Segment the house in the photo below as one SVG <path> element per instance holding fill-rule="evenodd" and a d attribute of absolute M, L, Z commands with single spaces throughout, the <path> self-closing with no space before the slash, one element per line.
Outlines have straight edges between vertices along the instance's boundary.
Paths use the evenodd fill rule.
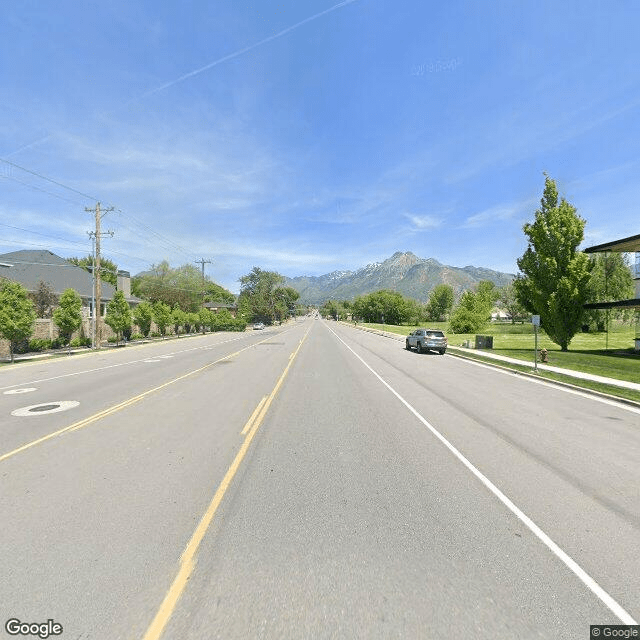
<path fill-rule="evenodd" d="M 74 289 L 81 297 L 83 304 L 83 315 L 88 318 L 92 316 L 93 300 L 93 275 L 85 269 L 75 265 L 47 250 L 21 250 L 0 255 L 0 277 L 20 283 L 29 293 L 35 293 L 41 281 L 47 283 L 58 298 L 68 288 Z M 119 271 L 117 275 L 118 290 L 122 290 L 128 302 L 133 306 L 137 305 L 141 300 L 131 296 L 130 277 L 127 271 Z M 102 306 L 101 311 L 104 318 L 106 305 L 113 297 L 116 291 L 115 287 L 108 283 L 103 281 L 101 287 Z"/>
<path fill-rule="evenodd" d="M 612 252 L 631 253 L 635 253 L 635 263 L 633 267 L 633 275 L 635 286 L 635 296 L 633 299 L 625 300 L 589 303 L 584 305 L 585 309 L 633 308 L 640 311 L 640 234 L 633 236 L 590 247 L 584 250 L 585 253 Z M 640 352 L 640 314 L 636 326 L 635 350 Z"/>
<path fill-rule="evenodd" d="M 207 302 L 203 304 L 204 308 L 208 309 L 214 313 L 218 313 L 220 311 L 224 309 L 228 310 L 233 317 L 236 317 L 238 309 L 237 304 L 228 304 L 216 302 Z"/>

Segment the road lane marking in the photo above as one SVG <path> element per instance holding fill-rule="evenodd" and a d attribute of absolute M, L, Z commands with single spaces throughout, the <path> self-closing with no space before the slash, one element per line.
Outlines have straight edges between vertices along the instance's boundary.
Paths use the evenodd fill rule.
<path fill-rule="evenodd" d="M 640 414 L 640 408 L 629 405 L 614 399 L 603 398 L 577 389 L 568 388 L 564 386 L 555 384 L 551 381 L 546 379 L 536 379 L 528 375 L 524 377 L 518 372 L 501 368 L 499 362 L 495 362 L 497 366 L 474 360 L 468 357 L 451 356 L 478 367 L 489 369 L 493 371 L 507 375 L 519 377 L 520 379 L 552 389 L 579 396 L 587 399 L 605 404 L 634 413 Z"/>
<path fill-rule="evenodd" d="M 289 371 L 311 328 L 309 327 L 294 353 L 294 358 L 290 359 L 288 363 L 269 396 L 265 398 L 258 415 L 248 432 L 237 454 L 216 491 L 211 502 L 181 556 L 179 570 L 150 626 L 144 636 L 142 640 L 159 640 L 190 578 L 196 563 L 195 557 L 199 547 L 223 499 L 225 494 L 244 458 L 250 445 L 273 401 L 280 389 Z"/>
<path fill-rule="evenodd" d="M 10 389 L 24 385 L 30 385 L 76 376 L 89 374 L 106 370 L 139 363 L 147 361 L 148 357 L 140 359 L 98 367 L 91 369 L 64 374 L 27 382 L 18 383 L 0 388 L 0 390 Z M 254 334 L 247 334 L 247 336 L 242 336 L 233 338 L 205 347 L 200 346 L 173 352 L 170 354 L 173 356 L 200 350 L 207 350 L 233 342 L 240 340 Z M 159 342 L 157 343 L 151 343 L 140 345 L 135 345 L 135 347 L 148 347 L 163 343 Z M 0 372 L 5 371 L 10 372 L 14 370 L 7 367 L 0 369 Z M 119 353 L 116 351 L 103 351 L 102 355 L 114 353 Z M 35 364 L 41 365 L 47 363 L 41 361 Z M 85 355 L 92 355 L 94 352 Z M 291 329 L 286 329 L 283 333 Z"/>
<path fill-rule="evenodd" d="M 38 390 L 34 387 L 29 387 L 31 388 L 24 388 L 14 389 L 8 390 L 3 392 L 3 395 L 21 394 L 26 393 L 32 392 Z"/>
<path fill-rule="evenodd" d="M 245 435 L 249 431 L 261 409 L 269 396 L 264 396 L 260 401 L 249 419 L 241 432 L 241 435 Z"/>
<path fill-rule="evenodd" d="M 576 562 L 564 551 L 496 486 L 480 471 L 450 442 L 434 427 L 339 336 L 329 327 L 325 326 L 394 396 L 467 468 L 467 469 L 553 553 L 559 559 L 575 574 L 578 578 L 610 611 L 616 615 L 623 624 L 632 625 L 638 625 L 637 621 Z"/>
<path fill-rule="evenodd" d="M 101 419 L 119 411 L 136 403 L 148 396 L 169 386 L 212 367 L 222 361 L 235 356 L 257 345 L 265 340 L 246 346 L 232 354 L 228 355 L 195 370 L 189 372 L 155 387 L 86 418 L 75 423 L 30 442 L 4 454 L 0 455 L 0 462 L 1 462 L 33 447 L 65 433 L 81 429 Z"/>
<path fill-rule="evenodd" d="M 11 415 L 18 417 L 22 417 L 40 415 L 46 415 L 68 410 L 77 407 L 80 403 L 77 401 L 53 401 L 48 403 L 42 403 L 17 409 L 11 412 Z"/>

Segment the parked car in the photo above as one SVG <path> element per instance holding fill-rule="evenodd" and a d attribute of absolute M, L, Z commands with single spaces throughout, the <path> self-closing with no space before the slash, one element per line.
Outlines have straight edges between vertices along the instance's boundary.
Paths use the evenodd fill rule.
<path fill-rule="evenodd" d="M 448 341 L 443 331 L 435 329 L 425 329 L 422 328 L 414 330 L 406 339 L 404 347 L 408 350 L 415 348 L 419 354 L 428 350 L 438 351 L 442 356 L 446 351 Z"/>
<path fill-rule="evenodd" d="M 253 329 L 256 330 L 261 330 L 265 328 L 265 327 L 264 323 L 260 322 L 253 324 Z"/>

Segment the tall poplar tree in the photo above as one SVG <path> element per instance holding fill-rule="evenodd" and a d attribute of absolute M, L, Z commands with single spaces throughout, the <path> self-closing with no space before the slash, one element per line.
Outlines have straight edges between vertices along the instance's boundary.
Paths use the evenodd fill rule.
<path fill-rule="evenodd" d="M 562 351 L 567 351 L 569 343 L 580 327 L 584 316 L 583 304 L 587 301 L 589 291 L 588 286 L 592 265 L 587 255 L 577 250 L 584 237 L 585 220 L 578 216 L 575 208 L 563 198 L 559 199 L 555 181 L 545 174 L 545 186 L 540 208 L 535 212 L 535 221 L 524 225 L 523 230 L 528 239 L 528 248 L 517 262 L 520 272 L 514 283 L 519 301 L 530 312 L 540 316 L 541 325 L 551 340 L 560 346 Z"/>

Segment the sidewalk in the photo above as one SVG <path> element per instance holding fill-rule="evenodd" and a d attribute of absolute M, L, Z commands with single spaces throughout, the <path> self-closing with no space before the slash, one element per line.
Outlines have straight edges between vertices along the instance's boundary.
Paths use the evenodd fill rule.
<path fill-rule="evenodd" d="M 640 383 L 636 383 L 582 372 L 574 370 L 538 363 L 538 369 L 561 374 L 569 377 L 596 382 L 640 392 Z M 534 368 L 534 363 L 496 354 L 488 350 L 479 350 L 449 345 L 448 350 L 454 350 L 462 355 L 467 353 L 470 358 L 474 355 L 479 355 L 494 360 L 527 367 Z M 379 334 L 391 338 L 396 339 L 401 342 L 405 340 L 405 336 L 390 332 L 366 327 L 355 327 L 361 330 Z"/>

